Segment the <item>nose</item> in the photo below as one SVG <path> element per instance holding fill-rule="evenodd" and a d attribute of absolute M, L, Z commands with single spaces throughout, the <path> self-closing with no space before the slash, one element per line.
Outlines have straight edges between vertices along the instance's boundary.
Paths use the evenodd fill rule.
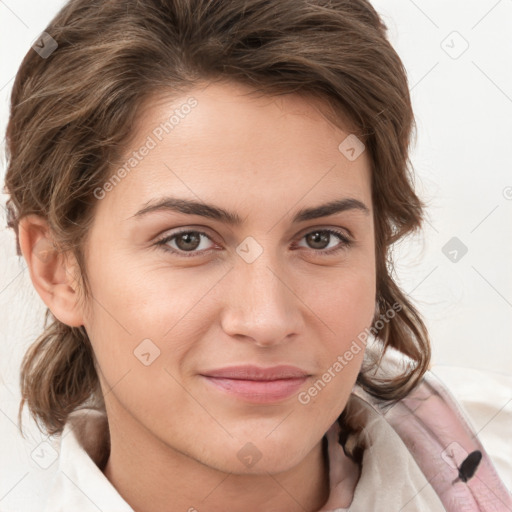
<path fill-rule="evenodd" d="M 268 258 L 264 250 L 262 255 L 250 264 L 244 261 L 238 261 L 230 273 L 228 297 L 223 310 L 221 324 L 224 332 L 233 337 L 251 342 L 260 347 L 269 347 L 286 343 L 292 340 L 303 329 L 303 317 L 301 310 L 306 307 L 299 296 L 294 291 L 290 281 L 289 274 L 276 265 L 276 259 Z"/>

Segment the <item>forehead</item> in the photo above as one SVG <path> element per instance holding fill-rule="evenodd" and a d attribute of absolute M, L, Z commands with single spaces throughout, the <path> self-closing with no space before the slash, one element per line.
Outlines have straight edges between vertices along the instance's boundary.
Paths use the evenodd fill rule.
<path fill-rule="evenodd" d="M 164 194 L 218 202 L 235 209 L 245 202 L 247 214 L 252 207 L 282 209 L 301 202 L 316 203 L 346 195 L 363 199 L 371 208 L 370 179 L 370 161 L 366 150 L 352 160 L 343 150 L 351 131 L 334 125 L 322 114 L 326 106 L 316 98 L 295 94 L 276 96 L 255 95 L 250 88 L 234 83 L 214 83 L 193 89 L 179 98 L 162 95 L 151 98 L 143 104 L 122 162 L 118 163 L 118 169 L 124 166 L 123 176 L 101 202 L 100 208 L 109 208 L 111 216 L 121 210 L 124 218 L 136 212 L 144 203 Z"/>

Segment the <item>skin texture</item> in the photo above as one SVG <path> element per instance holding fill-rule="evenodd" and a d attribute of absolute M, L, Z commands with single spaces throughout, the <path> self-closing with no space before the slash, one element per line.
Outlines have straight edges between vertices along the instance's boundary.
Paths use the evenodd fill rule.
<path fill-rule="evenodd" d="M 111 453 L 104 472 L 126 501 L 139 512 L 198 510 L 253 512 L 318 510 L 326 502 L 329 490 L 327 466 L 322 451 L 322 437 L 343 410 L 362 363 L 363 349 L 306 405 L 299 402 L 296 394 L 279 402 L 263 404 L 251 403 L 215 389 L 199 373 L 216 368 L 245 364 L 267 367 L 282 364 L 296 365 L 311 374 L 299 391 L 307 390 L 348 349 L 357 335 L 370 325 L 375 311 L 375 256 L 370 164 L 367 151 L 351 162 L 337 147 L 349 135 L 326 120 L 317 101 L 297 95 L 258 98 L 242 85 L 218 82 L 191 91 L 179 99 L 156 98 L 144 106 L 126 157 L 143 145 L 150 134 L 159 143 L 118 183 L 99 200 L 86 248 L 86 263 L 93 296 L 86 311 L 78 303 L 77 283 L 71 278 L 74 261 L 57 254 L 43 259 L 34 257 L 34 247 L 46 245 L 50 235 L 44 220 L 31 215 L 21 222 L 20 241 L 36 289 L 56 317 L 69 325 L 84 325 L 91 340 L 105 397 L 111 438 Z M 164 194 L 211 203 L 238 214 L 243 221 L 238 227 L 200 216 L 166 211 L 135 217 L 137 211 Z M 348 197 L 364 202 L 370 213 L 352 209 L 327 217 L 291 224 L 296 211 Z M 206 233 L 196 244 L 193 258 L 167 252 L 154 242 L 184 229 Z M 198 104 L 159 142 L 152 131 L 192 96 Z M 359 470 L 348 457 L 343 468 L 347 483 L 346 506 L 350 505 Z M 305 236 L 321 228 L 338 230 L 354 241 L 348 248 L 332 234 L 324 242 Z M 251 236 L 263 252 L 249 264 L 235 250 Z M 147 366 L 133 353 L 146 338 L 152 360 L 158 347 L 159 355 Z M 181 237 L 166 244 L 184 255 L 192 243 Z M 250 467 L 237 456 L 243 447 L 261 458 Z M 327 255 L 327 249 L 343 247 L 338 253 Z"/>

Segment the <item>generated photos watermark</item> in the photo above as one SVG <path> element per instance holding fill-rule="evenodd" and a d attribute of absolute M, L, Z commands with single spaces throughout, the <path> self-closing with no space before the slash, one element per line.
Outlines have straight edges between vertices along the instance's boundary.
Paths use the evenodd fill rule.
<path fill-rule="evenodd" d="M 353 340 L 349 348 L 342 354 L 338 355 L 336 359 L 333 363 L 307 390 L 303 391 L 298 394 L 298 400 L 301 404 L 306 405 L 321 391 L 353 360 L 354 356 L 360 353 L 366 345 L 369 335 L 375 336 L 402 308 L 401 303 L 394 303 L 385 313 L 380 315 L 380 319 L 376 321 L 374 326 L 367 328 L 362 332 L 358 334 L 357 339 Z"/>
<path fill-rule="evenodd" d="M 174 110 L 171 116 L 153 129 L 150 135 L 148 135 L 143 145 L 133 152 L 127 159 L 108 180 L 104 183 L 102 187 L 98 187 L 94 190 L 93 194 L 96 199 L 100 200 L 104 198 L 108 192 L 112 191 L 133 169 L 137 167 L 142 160 L 163 140 L 165 136 L 172 132 L 179 123 L 198 105 L 198 101 L 193 97 L 189 97 L 187 101 Z"/>

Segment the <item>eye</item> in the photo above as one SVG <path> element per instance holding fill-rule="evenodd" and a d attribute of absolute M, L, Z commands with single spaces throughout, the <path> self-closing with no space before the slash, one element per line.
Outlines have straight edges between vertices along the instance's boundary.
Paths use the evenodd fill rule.
<path fill-rule="evenodd" d="M 320 249 L 317 251 L 322 255 L 330 255 L 335 254 L 342 250 L 351 247 L 352 241 L 345 234 L 339 231 L 331 229 L 316 229 L 316 230 L 309 232 L 302 237 L 314 249 Z M 333 239 L 333 235 L 338 241 L 338 243 L 328 248 L 332 241 L 337 242 Z"/>
<path fill-rule="evenodd" d="M 189 231 L 182 231 L 166 237 L 156 242 L 156 245 L 161 246 L 164 250 L 179 254 L 185 257 L 195 256 L 197 252 L 203 253 L 209 250 L 203 247 L 201 251 L 197 251 L 201 246 L 202 242 L 202 238 L 211 239 L 206 233 L 191 230 Z M 175 247 L 169 246 L 171 242 L 175 244 Z M 187 252 L 192 254 L 186 254 Z"/>
<path fill-rule="evenodd" d="M 212 247 L 204 247 L 203 241 L 206 240 L 212 241 L 209 235 L 200 231 L 189 230 L 179 232 L 165 237 L 157 241 L 155 245 L 159 246 L 164 250 L 185 257 L 190 257 L 199 256 L 210 251 Z M 331 229 L 317 229 L 303 235 L 300 239 L 305 239 L 311 247 L 313 251 L 326 256 L 338 253 L 338 252 L 351 246 L 352 242 L 345 234 L 339 231 Z M 330 243 L 337 239 L 339 243 L 329 248 Z"/>

